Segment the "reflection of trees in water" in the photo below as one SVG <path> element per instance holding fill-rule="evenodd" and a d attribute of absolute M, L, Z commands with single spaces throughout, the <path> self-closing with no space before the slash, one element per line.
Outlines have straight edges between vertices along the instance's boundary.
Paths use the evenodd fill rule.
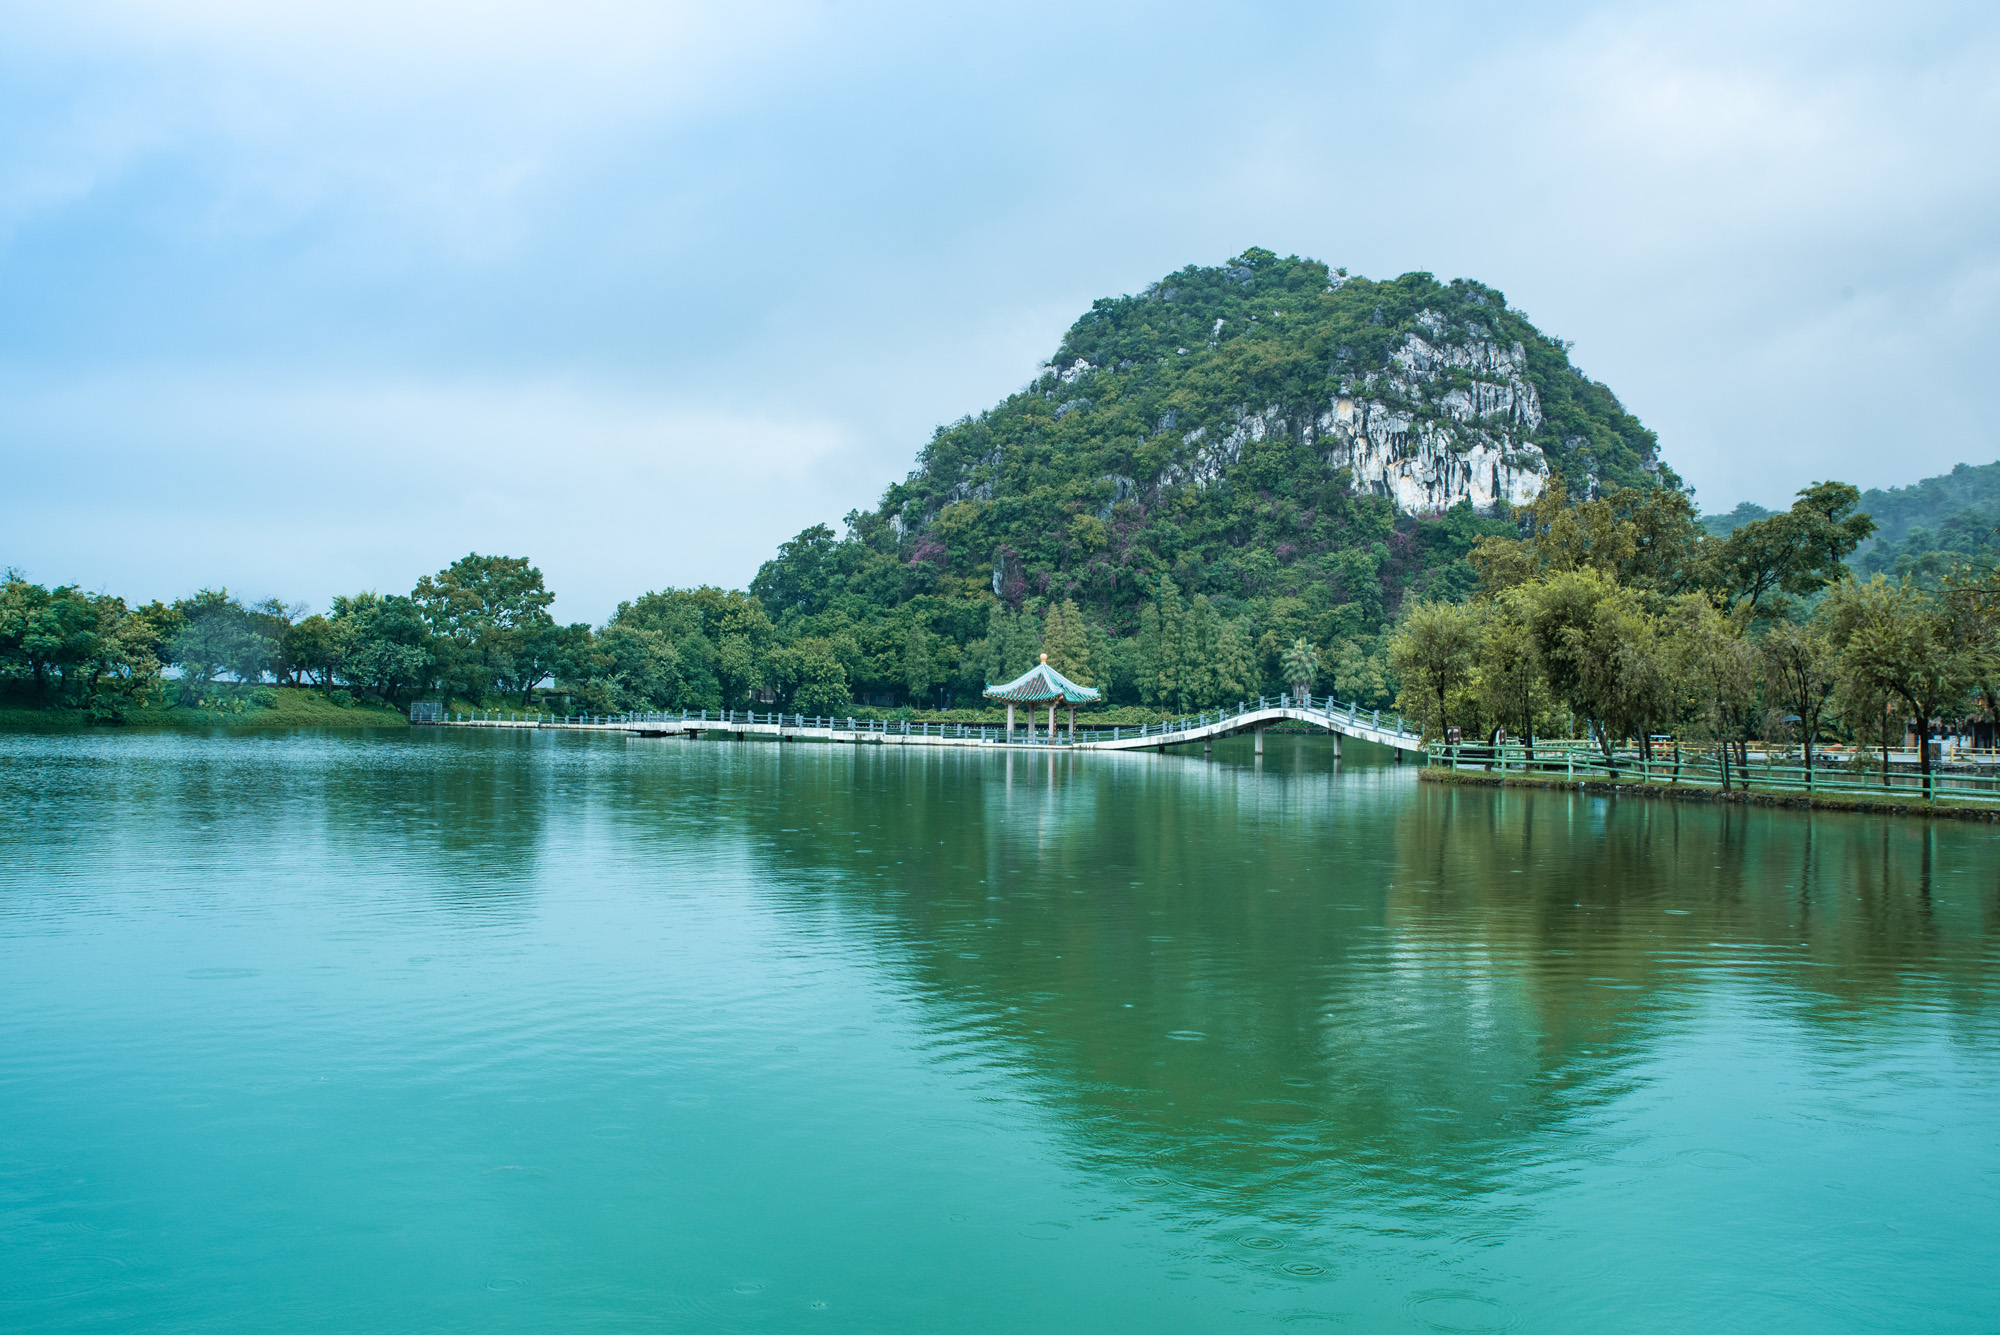
<path fill-rule="evenodd" d="M 418 893 L 483 919 L 522 913 L 547 843 L 550 788 L 525 738 L 440 736 L 421 732 L 377 735 L 219 732 L 209 736 L 180 733 L 64 736 L 14 739 L 18 767 L 10 766 L 4 806 L 35 823 L 37 837 L 23 845 L 50 859 L 73 856 L 59 833 L 65 825 L 87 831 L 92 858 L 131 865 L 135 879 L 172 882 L 191 908 L 207 893 L 234 894 L 262 878 L 317 877 L 324 866 L 337 865 L 341 874 L 324 878 L 328 893 Z M 412 865 L 447 874 L 407 876 Z"/>
<path fill-rule="evenodd" d="M 1992 979 L 1984 961 L 2000 916 L 2000 866 L 1991 857 L 1995 836 L 1984 827 L 1842 815 L 1582 797 L 1545 792 L 1426 789 L 1398 815 L 1397 843 L 1422 875 L 1403 880 L 1391 901 L 1392 920 L 1493 943 L 1510 942 L 1537 977 L 1534 993 L 1559 1014 L 1589 1017 L 1595 1008 L 1574 960 L 1588 959 L 1592 977 L 1619 979 L 1646 998 L 1663 988 L 1686 989 L 1726 973 L 1738 981 L 1781 992 L 1815 1016 L 1892 1014 L 1905 1004 L 1978 1011 Z"/>
<path fill-rule="evenodd" d="M 881 949 L 924 1001 L 947 1051 L 978 1053 L 1026 1076 L 1038 1097 L 1064 1112 L 1089 1157 L 1107 1165 L 1164 1164 L 1166 1175 L 1226 1189 L 1246 1208 L 1278 1208 L 1302 1182 L 1361 1181 L 1425 1199 L 1478 1187 L 1500 1160 L 1493 1150 L 1597 1104 L 1687 998 L 1727 972 L 1823 1025 L 1859 1009 L 1983 1005 L 1993 889 L 1932 894 L 1947 844 L 1964 866 L 1986 847 L 1986 833 L 1873 820 L 1416 786 L 1406 770 L 1305 771 L 1276 782 L 1249 766 L 1151 757 L 987 756 L 802 749 L 718 776 L 725 808 L 759 811 L 756 789 L 783 793 L 748 825 L 790 912 Z"/>

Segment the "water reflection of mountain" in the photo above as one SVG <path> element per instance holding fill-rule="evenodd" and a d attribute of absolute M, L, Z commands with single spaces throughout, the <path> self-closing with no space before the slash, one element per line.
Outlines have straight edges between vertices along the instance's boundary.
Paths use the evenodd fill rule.
<path fill-rule="evenodd" d="M 1297 1199 L 1298 1181 L 1394 1183 L 1405 1202 L 1479 1188 L 1512 1146 L 1607 1099 L 1664 1025 L 1721 979 L 1799 1013 L 1835 1044 L 1844 1025 L 1890 1022 L 1901 1007 L 1945 1008 L 1977 1019 L 1989 1001 L 1995 897 L 1991 834 L 1978 829 L 1422 786 L 1406 768 L 1356 766 L 1336 775 L 1327 756 L 1250 758 L 1002 756 L 773 748 L 712 764 L 713 805 L 743 825 L 787 912 L 874 948 L 930 1015 L 941 1059 L 978 1061 L 1007 1070 L 1073 1127 L 1084 1155 L 1109 1167 L 1223 1189 L 1245 1210 Z"/>

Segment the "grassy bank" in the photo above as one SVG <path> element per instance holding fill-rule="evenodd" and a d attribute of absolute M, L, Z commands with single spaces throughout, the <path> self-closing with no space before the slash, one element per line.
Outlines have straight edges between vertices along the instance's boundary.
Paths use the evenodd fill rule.
<path fill-rule="evenodd" d="M 1682 802 L 1723 803 L 1837 812 L 1897 815 L 2000 823 L 2000 810 L 1988 805 L 1902 799 L 1889 795 L 1879 798 L 1785 792 L 1733 791 L 1726 793 L 1712 787 L 1671 784 L 1657 781 L 1561 778 L 1477 772 L 1427 767 L 1418 776 L 1427 783 L 1477 787 L 1533 788 L 1658 799 Z"/>
<path fill-rule="evenodd" d="M 407 718 L 396 708 L 370 701 L 335 702 L 314 689 L 259 687 L 241 693 L 215 696 L 201 706 L 185 706 L 166 701 L 127 710 L 123 722 L 113 723 L 95 719 L 88 710 L 0 707 L 0 730 L 47 730 L 194 728 L 313 728 L 408 727 Z"/>

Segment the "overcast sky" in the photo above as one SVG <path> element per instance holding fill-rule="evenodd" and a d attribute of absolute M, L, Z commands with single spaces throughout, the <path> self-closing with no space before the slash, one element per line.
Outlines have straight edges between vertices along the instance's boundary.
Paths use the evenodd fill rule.
<path fill-rule="evenodd" d="M 1260 245 L 1384 278 L 1415 268 L 1496 285 L 1650 426 L 1704 508 L 1772 504 L 1825 475 L 1888 486 L 1998 455 L 1991 407 L 2000 316 L 2000 7 L 1807 4 L 1044 6 L 851 5 L 208 0 L 0 3 L 0 564 L 146 599 L 212 586 L 324 604 L 336 591 L 400 590 L 469 550 L 533 556 L 571 619 L 602 620 L 621 598 L 667 584 L 743 584 L 782 538 L 876 500 L 934 428 L 1020 388 L 1089 301 Z"/>

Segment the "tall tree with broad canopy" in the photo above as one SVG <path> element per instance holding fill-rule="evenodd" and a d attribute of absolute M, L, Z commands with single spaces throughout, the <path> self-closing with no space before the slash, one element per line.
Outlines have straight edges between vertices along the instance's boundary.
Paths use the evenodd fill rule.
<path fill-rule="evenodd" d="M 1831 641 L 1837 646 L 1843 670 L 1859 685 L 1876 687 L 1901 699 L 1917 719 L 1920 766 L 1927 792 L 1930 788 L 1932 771 L 1928 733 L 1929 723 L 1951 709 L 1978 680 L 1974 648 L 1955 635 L 1946 611 L 1932 594 L 1909 583 L 1892 585 L 1879 574 L 1867 583 L 1845 582 L 1833 590 L 1824 609 Z"/>
<path fill-rule="evenodd" d="M 546 674 L 548 665 L 537 637 L 555 624 L 547 609 L 555 596 L 544 586 L 542 574 L 527 558 L 470 554 L 436 574 L 419 579 L 412 596 L 439 642 L 438 667 L 449 687 L 470 695 L 482 695 L 494 689 L 526 692 Z"/>

